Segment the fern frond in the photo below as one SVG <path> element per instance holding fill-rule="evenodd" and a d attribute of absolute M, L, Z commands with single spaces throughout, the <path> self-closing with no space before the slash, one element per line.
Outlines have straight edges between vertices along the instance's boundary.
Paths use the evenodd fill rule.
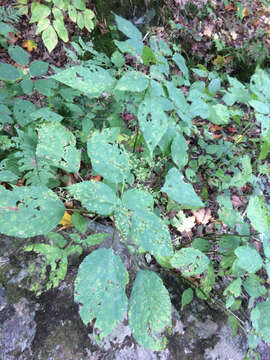
<path fill-rule="evenodd" d="M 22 15 L 19 10 L 12 7 L 8 7 L 0 6 L 0 21 L 11 23 L 15 23 L 19 21 Z"/>

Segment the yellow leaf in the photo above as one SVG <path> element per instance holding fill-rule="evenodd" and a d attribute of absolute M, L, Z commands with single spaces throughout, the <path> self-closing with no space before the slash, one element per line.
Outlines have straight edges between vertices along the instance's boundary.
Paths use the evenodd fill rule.
<path fill-rule="evenodd" d="M 248 16 L 249 15 L 248 12 L 247 8 L 244 7 L 242 11 L 242 18 L 244 18 Z"/>
<path fill-rule="evenodd" d="M 37 48 L 37 45 L 35 41 L 28 39 L 29 40 L 25 40 L 22 45 L 22 47 L 27 49 L 30 53 L 31 52 Z"/>
<path fill-rule="evenodd" d="M 71 216 L 66 210 L 62 219 L 59 224 L 59 225 L 63 225 L 62 226 L 58 231 L 60 231 L 68 228 L 73 226 L 71 219 Z"/>

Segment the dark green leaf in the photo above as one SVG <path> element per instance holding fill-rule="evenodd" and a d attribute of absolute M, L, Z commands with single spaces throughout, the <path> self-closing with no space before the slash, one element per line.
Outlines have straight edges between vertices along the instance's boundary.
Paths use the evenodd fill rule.
<path fill-rule="evenodd" d="M 87 229 L 87 222 L 85 218 L 77 211 L 74 211 L 71 218 L 72 223 L 77 230 L 82 233 L 85 233 Z"/>
<path fill-rule="evenodd" d="M 136 277 L 133 287 L 129 303 L 129 322 L 132 333 L 137 342 L 147 348 L 157 351 L 161 350 L 165 347 L 166 339 L 161 337 L 161 334 L 166 328 L 171 326 L 171 304 L 169 295 L 160 278 L 154 272 L 139 270 Z"/>
<path fill-rule="evenodd" d="M 48 63 L 47 63 L 43 61 L 32 61 L 30 65 L 30 71 L 31 75 L 35 77 L 37 76 L 41 76 L 46 74 L 48 70 Z"/>
<path fill-rule="evenodd" d="M 102 248 L 94 251 L 86 257 L 80 265 L 77 277 L 75 281 L 75 291 L 74 298 L 80 305 L 80 316 L 85 325 L 96 319 L 95 326 L 100 332 L 99 336 L 101 339 L 109 334 L 115 329 L 119 322 L 123 320 L 127 310 L 128 301 L 125 292 L 125 288 L 129 280 L 128 274 L 119 256 L 114 254 L 112 249 L 106 249 Z"/>
<path fill-rule="evenodd" d="M 142 41 L 142 35 L 140 31 L 129 21 L 115 14 L 115 19 L 118 29 L 123 33 L 129 38 L 135 39 L 140 41 L 141 39 Z"/>
<path fill-rule="evenodd" d="M 186 305 L 187 305 L 192 301 L 194 296 L 192 288 L 189 288 L 185 290 L 184 291 L 182 294 L 181 300 L 181 304 L 182 308 Z"/>
<path fill-rule="evenodd" d="M 28 64 L 30 55 L 23 49 L 20 46 L 16 45 L 10 45 L 8 48 L 8 52 L 11 58 L 18 64 L 24 67 Z"/>

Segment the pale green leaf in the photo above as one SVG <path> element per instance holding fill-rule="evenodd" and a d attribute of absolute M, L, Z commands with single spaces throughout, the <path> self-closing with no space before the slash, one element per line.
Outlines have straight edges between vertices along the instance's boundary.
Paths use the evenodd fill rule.
<path fill-rule="evenodd" d="M 123 33 L 129 38 L 135 39 L 141 41 L 142 39 L 142 35 L 140 31 L 129 21 L 115 14 L 115 19 L 118 29 Z"/>
<path fill-rule="evenodd" d="M 208 268 L 209 262 L 210 262 L 208 258 L 205 254 L 198 250 L 193 248 L 184 248 L 180 250 L 172 257 L 171 262 L 172 266 L 180 270 L 184 276 L 190 276 L 199 275 L 204 272 Z"/>
<path fill-rule="evenodd" d="M 245 290 L 246 290 L 249 295 L 250 296 L 256 298 L 265 295 L 267 291 L 265 287 L 262 285 L 261 284 L 257 277 L 253 277 L 250 275 L 245 281 L 243 285 Z"/>
<path fill-rule="evenodd" d="M 251 312 L 251 318 L 252 324 L 257 333 L 262 337 L 265 342 L 270 342 L 270 315 L 269 317 L 270 311 L 270 299 L 267 299 L 269 300 L 260 303 L 256 305 L 256 306 Z"/>
<path fill-rule="evenodd" d="M 56 30 L 57 34 L 61 40 L 62 39 L 65 42 L 69 41 L 68 32 L 65 26 L 63 21 L 59 19 L 56 20 L 54 20 L 53 23 L 54 29 Z"/>
<path fill-rule="evenodd" d="M 45 120 L 49 122 L 61 122 L 61 121 L 63 118 L 63 116 L 56 113 L 52 111 L 47 107 L 43 107 L 38 110 L 34 111 L 30 116 L 33 120 L 41 119 Z"/>
<path fill-rule="evenodd" d="M 111 76 L 108 71 L 98 66 L 90 66 L 86 68 L 82 66 L 74 66 L 52 76 L 52 78 L 66 85 L 83 92 L 92 97 L 98 97 L 105 91 L 110 91 L 114 84 L 115 80 Z"/>
<path fill-rule="evenodd" d="M 171 147 L 171 155 L 174 162 L 180 170 L 187 164 L 188 160 L 188 156 L 187 152 L 188 148 L 187 142 L 182 134 L 178 132 L 174 138 Z"/>
<path fill-rule="evenodd" d="M 145 140 L 151 154 L 152 154 L 155 148 L 158 144 L 163 136 L 166 132 L 168 127 L 168 123 L 167 116 L 164 111 L 161 103 L 158 97 L 151 98 L 148 97 L 141 102 L 139 107 L 138 114 L 139 124 Z"/>
<path fill-rule="evenodd" d="M 167 290 L 164 286 L 161 279 L 154 272 L 139 270 L 137 273 L 133 287 L 129 303 L 129 322 L 132 334 L 138 343 L 147 348 L 157 351 L 161 350 L 165 347 L 166 339 L 161 337 L 161 333 L 165 331 L 166 328 L 171 326 L 172 321 L 171 314 L 171 304 L 169 295 Z"/>
<path fill-rule="evenodd" d="M 185 60 L 183 56 L 179 54 L 175 54 L 172 59 L 177 65 L 182 72 L 184 77 L 187 79 L 189 79 L 189 72 L 187 67 L 186 64 Z"/>
<path fill-rule="evenodd" d="M 31 102 L 27 100 L 20 99 L 16 99 L 14 105 L 13 114 L 18 124 L 22 127 L 26 126 L 28 124 L 34 120 L 31 118 L 31 114 L 36 111 L 36 109 L 35 105 Z"/>
<path fill-rule="evenodd" d="M 101 182 L 91 181 L 85 181 L 80 183 L 69 186 L 68 189 L 69 193 L 82 203 L 82 206 L 91 211 L 96 212 L 101 215 L 110 215 L 114 210 L 117 205 L 120 204 L 120 201 L 115 194 L 111 188 L 107 185 Z"/>
<path fill-rule="evenodd" d="M 270 110 L 269 106 L 265 103 L 260 101 L 255 100 L 251 100 L 250 102 L 249 100 L 249 103 L 254 109 L 260 113 L 265 114 L 269 114 Z"/>
<path fill-rule="evenodd" d="M 85 25 L 85 20 L 84 16 L 82 12 L 78 12 L 77 15 L 77 24 L 80 29 L 83 29 Z"/>
<path fill-rule="evenodd" d="M 79 313 L 81 318 L 85 325 L 95 319 L 95 326 L 100 332 L 99 336 L 101 339 L 111 333 L 123 319 L 126 313 L 128 304 L 128 300 L 125 292 L 125 288 L 129 280 L 128 274 L 119 256 L 114 254 L 112 249 L 106 249 L 102 248 L 94 251 L 83 260 L 79 267 L 78 274 L 75 283 L 75 290 L 74 297 L 75 301 L 79 303 L 80 308 Z"/>
<path fill-rule="evenodd" d="M 54 192 L 45 187 L 17 187 L 11 191 L 6 189 L 2 186 L 0 186 L 1 209 L 0 226 L 0 233 L 10 236 L 14 236 L 22 238 L 30 237 L 45 234 L 54 229 L 64 216 L 65 209 L 64 205 Z"/>
<path fill-rule="evenodd" d="M 52 10 L 53 15 L 56 21 L 57 20 L 58 20 L 62 22 L 64 21 L 64 17 L 62 12 L 59 8 L 55 7 L 53 7 Z"/>
<path fill-rule="evenodd" d="M 39 34 L 48 28 L 50 24 L 50 20 L 48 18 L 44 18 L 40 20 L 37 25 L 36 32 L 35 34 L 37 35 Z"/>
<path fill-rule="evenodd" d="M 94 24 L 93 19 L 95 16 L 94 12 L 92 10 L 88 9 L 87 8 L 84 12 L 84 21 L 86 29 L 90 32 L 94 29 Z"/>
<path fill-rule="evenodd" d="M 72 223 L 77 230 L 82 233 L 85 233 L 87 229 L 87 222 L 85 218 L 85 217 L 82 216 L 78 211 L 74 211 L 71 217 L 71 219 Z"/>
<path fill-rule="evenodd" d="M 38 2 L 33 2 L 31 5 L 31 15 L 30 23 L 38 22 L 39 21 L 44 18 L 48 17 L 51 12 L 50 8 L 48 6 L 41 4 Z"/>
<path fill-rule="evenodd" d="M 76 173 L 79 171 L 80 165 L 80 152 L 76 148 L 76 140 L 74 135 L 64 126 L 57 122 L 53 122 L 51 123 L 47 123 L 41 127 L 38 131 L 38 142 L 37 149 L 36 153 L 39 158 L 43 158 L 48 160 L 55 166 L 61 168 L 66 171 Z"/>
<path fill-rule="evenodd" d="M 242 282 L 240 277 L 231 282 L 226 288 L 223 293 L 223 294 L 228 296 L 229 295 L 233 295 L 235 297 L 239 297 L 241 295 L 242 289 L 241 291 Z"/>
<path fill-rule="evenodd" d="M 131 210 L 139 212 L 139 211 L 143 210 L 152 209 L 153 205 L 153 198 L 151 194 L 144 191 L 133 189 L 131 189 L 126 191 L 123 195 L 122 200 L 123 206 Z"/>
<path fill-rule="evenodd" d="M 83 239 L 83 243 L 87 244 L 89 246 L 93 246 L 98 245 L 105 241 L 108 238 L 109 234 L 99 233 L 98 234 L 94 234 L 90 235 L 84 240 Z"/>
<path fill-rule="evenodd" d="M 76 23 L 77 19 L 77 11 L 75 7 L 71 5 L 68 5 L 68 13 L 70 20 Z"/>
<path fill-rule="evenodd" d="M 230 121 L 230 113 L 226 106 L 225 106 L 222 104 L 217 104 L 215 105 L 209 104 L 208 107 L 209 112 L 208 119 L 211 122 L 218 125 L 225 125 L 229 123 Z"/>
<path fill-rule="evenodd" d="M 160 191 L 166 192 L 171 199 L 179 203 L 183 209 L 196 209 L 204 207 L 203 203 L 196 193 L 191 185 L 184 182 L 182 173 L 175 168 L 171 168 L 166 177 L 166 181 L 164 185 Z"/>
<path fill-rule="evenodd" d="M 239 246 L 235 251 L 235 255 L 237 256 L 236 265 L 241 268 L 247 271 L 248 273 L 253 274 L 260 270 L 263 264 L 262 258 L 261 257 L 257 250 L 251 248 L 247 246 Z"/>
<path fill-rule="evenodd" d="M 103 133 L 96 131 L 91 138 L 87 143 L 87 151 L 91 161 L 93 167 L 96 172 L 101 175 L 109 181 L 116 184 L 125 181 L 128 177 L 130 173 L 130 169 L 128 157 L 127 153 L 124 148 L 120 148 L 115 144 L 113 145 L 108 142 L 107 135 Z"/>
<path fill-rule="evenodd" d="M 186 305 L 187 305 L 193 300 L 194 294 L 192 288 L 189 288 L 185 290 L 184 291 L 182 294 L 181 300 L 181 304 L 182 308 Z"/>
<path fill-rule="evenodd" d="M 138 212 L 134 212 L 132 216 L 132 221 L 131 238 L 134 242 L 139 247 L 155 256 L 171 256 L 173 252 L 170 235 L 168 228 L 164 221 L 155 214 L 149 211 L 142 209 Z"/>
<path fill-rule="evenodd" d="M 118 90 L 123 91 L 140 92 L 145 91 L 149 84 L 149 80 L 147 76 L 140 72 L 134 71 L 130 71 L 126 73 L 125 73 L 118 82 L 115 89 Z"/>
<path fill-rule="evenodd" d="M 135 39 L 129 39 L 125 41 L 122 41 L 114 40 L 115 45 L 117 46 L 120 51 L 124 53 L 128 53 L 132 55 L 133 56 L 142 55 L 142 53 L 144 45 L 142 41 L 139 41 Z"/>
<path fill-rule="evenodd" d="M 84 10 L 86 9 L 85 0 L 72 0 L 72 3 L 75 8 L 79 10 Z"/>
<path fill-rule="evenodd" d="M 54 29 L 50 24 L 42 33 L 42 38 L 43 42 L 47 49 L 48 49 L 49 53 L 56 47 L 58 40 L 58 39 L 57 35 Z"/>
<path fill-rule="evenodd" d="M 260 232 L 264 232 L 268 230 L 270 227 L 270 217 L 268 214 L 268 208 L 263 198 L 263 197 L 256 196 L 252 196 L 249 201 L 247 209 L 247 216 L 250 221 L 252 225 L 256 230 Z"/>

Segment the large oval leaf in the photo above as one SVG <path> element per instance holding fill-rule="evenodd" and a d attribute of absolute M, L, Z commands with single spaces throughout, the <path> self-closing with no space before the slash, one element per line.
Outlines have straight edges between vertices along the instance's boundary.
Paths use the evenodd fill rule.
<path fill-rule="evenodd" d="M 88 67 L 76 66 L 72 67 L 58 73 L 51 77 L 56 80 L 65 84 L 66 85 L 83 92 L 90 97 L 98 97 L 105 91 L 111 90 L 114 84 L 115 80 L 111 76 L 108 71 L 98 66 L 93 65 Z"/>
<path fill-rule="evenodd" d="M 171 168 L 166 177 L 166 181 L 164 185 L 161 190 L 167 193 L 169 197 L 179 203 L 183 209 L 197 209 L 205 206 L 196 193 L 191 185 L 184 182 L 183 175 L 175 168 Z"/>
<path fill-rule="evenodd" d="M 152 154 L 154 149 L 158 144 L 163 136 L 166 132 L 168 127 L 168 121 L 167 116 L 164 111 L 161 103 L 160 98 L 156 97 L 152 98 L 148 97 L 143 101 L 142 101 L 139 107 L 138 114 L 139 125 L 150 152 Z"/>
<path fill-rule="evenodd" d="M 78 173 L 80 166 L 80 152 L 75 148 L 76 141 L 74 135 L 64 126 L 57 122 L 47 123 L 38 130 L 38 137 L 39 139 L 37 147 L 37 156 L 48 160 L 55 166 L 61 168 L 67 172 Z"/>
<path fill-rule="evenodd" d="M 101 248 L 93 252 L 85 258 L 80 265 L 77 277 L 75 281 L 75 291 L 74 298 L 76 302 L 80 303 L 80 315 L 83 321 L 86 325 L 94 319 L 96 319 L 95 326 L 100 332 L 99 337 L 102 338 L 110 334 L 115 329 L 117 325 L 125 316 L 127 309 L 128 301 L 125 292 L 125 287 L 129 280 L 128 274 L 119 256 L 114 254 L 112 249 L 107 249 Z"/>
<path fill-rule="evenodd" d="M 134 212 L 132 218 L 132 226 L 131 237 L 135 244 L 155 256 L 172 256 L 173 252 L 170 235 L 167 225 L 165 224 L 163 220 L 153 213 L 142 209 L 140 212 Z"/>
<path fill-rule="evenodd" d="M 161 337 L 160 335 L 166 328 L 171 326 L 171 304 L 169 295 L 167 290 L 164 286 L 161 279 L 154 272 L 139 270 L 134 283 L 129 304 L 129 322 L 132 333 L 137 342 L 145 347 L 158 351 L 163 349 L 166 343 L 166 339 Z"/>
<path fill-rule="evenodd" d="M 130 169 L 128 156 L 125 149 L 119 149 L 117 145 L 109 144 L 107 138 L 107 134 L 99 133 L 97 130 L 93 135 L 87 144 L 87 148 L 88 156 L 90 157 L 92 165 L 95 171 L 101 175 L 109 181 L 113 183 L 121 183 L 127 179 L 130 173 Z"/>
<path fill-rule="evenodd" d="M 235 251 L 235 253 L 238 259 L 235 262 L 237 266 L 247 271 L 248 273 L 253 274 L 260 270 L 263 265 L 263 263 L 262 259 L 260 255 L 257 251 L 256 249 L 253 249 L 248 246 L 239 246 Z"/>
<path fill-rule="evenodd" d="M 56 46 L 58 42 L 58 38 L 53 26 L 49 25 L 42 33 L 42 39 L 44 43 L 44 44 L 50 53 Z"/>
<path fill-rule="evenodd" d="M 258 304 L 251 312 L 251 319 L 253 326 L 258 334 L 262 337 L 264 341 L 269 343 L 270 341 L 270 315 L 269 317 L 270 311 L 270 299 L 268 299 L 268 300 Z"/>
<path fill-rule="evenodd" d="M 45 187 L 17 187 L 12 191 L 7 190 L 2 186 L 0 186 L 0 197 L 1 201 L 0 210 L 0 233 L 10 236 L 14 236 L 23 238 L 46 234 L 57 226 L 63 217 L 65 210 L 64 205 L 54 192 Z"/>
<path fill-rule="evenodd" d="M 145 91 L 149 84 L 149 80 L 147 76 L 142 73 L 135 71 L 131 71 L 129 72 L 128 72 L 119 80 L 115 89 L 118 90 L 123 91 L 140 92 Z"/>
<path fill-rule="evenodd" d="M 134 25 L 129 21 L 115 14 L 115 18 L 118 29 L 122 32 L 129 38 L 135 39 L 138 40 L 142 40 L 142 36 L 141 32 L 137 29 L 135 25 Z"/>
<path fill-rule="evenodd" d="M 101 215 L 109 215 L 113 212 L 116 205 L 120 203 L 120 200 L 109 186 L 100 182 L 92 181 L 84 181 L 84 182 L 72 185 L 68 187 L 70 194 L 74 196 L 77 200 L 81 201 L 82 205 L 86 208 L 91 211 L 96 212 Z"/>
<path fill-rule="evenodd" d="M 205 271 L 208 267 L 209 263 L 209 260 L 207 256 L 199 250 L 192 248 L 183 248 L 176 253 L 170 261 L 172 265 L 176 268 L 180 269 L 184 276 L 188 276 L 199 275 Z"/>

